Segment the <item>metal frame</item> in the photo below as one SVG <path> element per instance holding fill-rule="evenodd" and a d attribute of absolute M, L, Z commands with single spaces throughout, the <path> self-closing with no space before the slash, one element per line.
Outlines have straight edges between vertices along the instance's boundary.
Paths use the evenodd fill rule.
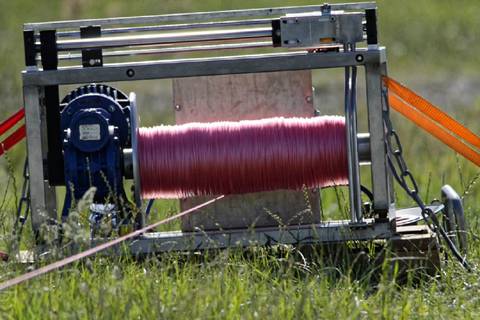
<path fill-rule="evenodd" d="M 24 29 L 38 31 L 54 29 L 58 29 L 79 28 L 86 25 L 100 25 L 104 26 L 138 24 L 149 24 L 173 22 L 198 21 L 205 21 L 217 19 L 221 19 L 255 17 L 265 17 L 278 16 L 287 14 L 311 12 L 316 11 L 322 11 L 325 5 L 311 5 L 309 6 L 283 7 L 272 8 L 250 9 L 222 11 L 173 14 L 144 16 L 134 17 L 126 17 L 99 19 L 88 19 L 72 21 L 42 22 L 44 23 L 28 23 L 24 25 Z M 375 2 L 361 2 L 357 3 L 328 4 L 331 10 L 376 10 L 377 7 Z"/>
<path fill-rule="evenodd" d="M 104 64 L 101 72 L 96 68 L 69 67 L 50 71 L 28 71 L 23 73 L 23 84 L 40 86 L 55 85 L 78 84 L 89 82 L 105 82 L 162 79 L 181 77 L 205 76 L 262 72 L 312 69 L 337 68 L 351 66 L 370 66 L 379 65 L 386 62 L 385 48 L 381 47 L 377 49 L 358 49 L 354 52 L 340 53 L 333 52 L 323 53 L 310 53 L 303 51 L 280 53 L 233 56 L 228 56 L 209 58 L 179 59 L 160 61 L 152 61 L 128 63 Z M 378 89 L 378 85 L 371 90 Z"/>
<path fill-rule="evenodd" d="M 142 237 L 132 241 L 129 245 L 129 250 L 134 254 L 139 255 L 159 252 L 178 251 L 190 251 L 236 247 L 240 248 L 255 245 L 273 245 L 277 244 L 306 245 L 317 243 L 336 243 L 348 241 L 358 241 L 390 238 L 394 234 L 387 224 L 376 223 L 371 219 L 367 219 L 363 225 L 350 226 L 341 221 L 332 221 L 315 225 L 291 226 L 280 228 L 237 229 L 225 231 L 216 231 L 184 233 L 180 231 L 147 233 Z"/>
<path fill-rule="evenodd" d="M 314 232 L 319 234 L 318 241 L 336 241 L 370 239 L 379 237 L 388 238 L 394 230 L 395 208 L 391 194 L 392 190 L 386 159 L 387 155 L 383 117 L 384 107 L 382 103 L 382 75 L 386 74 L 386 51 L 376 43 L 376 4 L 360 3 L 229 11 L 122 18 L 69 21 L 24 24 L 26 69 L 23 73 L 24 97 L 27 119 L 27 144 L 29 159 L 33 229 L 37 232 L 48 219 L 56 220 L 55 183 L 47 180 L 54 170 L 63 170 L 62 166 L 56 166 L 49 161 L 52 154 L 59 155 L 60 150 L 48 150 L 49 142 L 55 136 L 47 134 L 48 120 L 45 111 L 53 106 L 55 99 L 45 99 L 45 88 L 57 93 L 60 85 L 157 79 L 311 69 L 365 67 L 367 89 L 367 98 L 372 182 L 374 198 L 373 209 L 378 216 L 377 220 L 364 220 L 359 207 L 360 193 L 352 191 L 359 189 L 359 180 L 351 189 L 352 217 L 349 221 L 296 228 L 300 234 Z M 336 10 L 365 10 L 367 48 L 356 48 L 354 44 L 341 44 L 331 43 L 319 48 L 301 48 L 296 51 L 285 52 L 286 48 L 273 48 L 278 34 L 274 27 L 280 15 L 309 14 Z M 244 42 L 251 37 L 271 38 L 272 42 L 257 43 L 256 47 L 270 45 L 272 53 L 176 59 L 160 59 L 152 61 L 105 63 L 95 66 L 82 65 L 61 67 L 58 60 L 80 59 L 81 64 L 86 50 L 96 50 L 95 55 L 103 54 L 102 58 L 156 54 L 180 51 L 201 51 L 213 49 L 252 48 L 252 42 Z M 356 141 L 356 118 L 355 93 L 352 101 L 346 102 L 348 135 L 355 138 L 349 144 L 349 170 L 355 174 L 359 164 Z M 99 25 L 102 34 L 93 38 L 82 38 L 80 31 L 71 30 Z M 148 35 L 135 33 L 142 32 L 174 31 L 200 28 L 209 30 L 181 33 Z M 224 28 L 271 24 L 268 28 L 214 30 L 210 28 Z M 252 233 L 260 243 L 266 243 L 268 231 L 256 230 Z M 173 239 L 168 235 L 145 235 L 145 242 L 157 237 L 160 242 Z M 131 50 L 111 52 L 102 49 L 115 46 L 133 46 Z M 247 230 L 228 232 L 220 237 L 235 238 L 240 234 L 247 235 Z M 208 41 L 206 46 L 185 46 L 193 41 Z M 236 40 L 235 43 L 209 44 L 220 39 Z M 216 21 L 222 19 L 237 19 L 242 18 L 255 18 L 248 20 Z M 153 45 L 150 49 L 133 47 L 146 44 Z M 130 35 L 115 38 L 109 35 L 130 33 Z M 140 251 L 153 244 L 140 244 Z M 69 51 L 72 51 L 59 57 L 59 51 Z M 181 24 L 161 25 L 173 22 L 182 22 Z M 43 42 L 44 38 L 51 39 L 48 43 Z M 38 65 L 41 60 L 43 68 Z"/>

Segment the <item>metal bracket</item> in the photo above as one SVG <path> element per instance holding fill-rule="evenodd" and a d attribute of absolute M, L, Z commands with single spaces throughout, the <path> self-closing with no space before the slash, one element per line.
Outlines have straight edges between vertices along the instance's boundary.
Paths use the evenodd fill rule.
<path fill-rule="evenodd" d="M 44 70 L 56 70 L 58 66 L 58 58 L 57 37 L 56 30 L 45 30 L 40 32 L 40 45 L 41 59 L 42 65 Z"/>
<path fill-rule="evenodd" d="M 82 52 L 82 63 L 83 67 L 92 67 L 103 66 L 103 56 L 102 49 L 83 49 Z M 87 38 L 96 38 L 101 37 L 101 26 L 90 26 L 86 27 L 80 27 L 80 36 L 82 39 Z"/>
<path fill-rule="evenodd" d="M 377 13 L 376 9 L 366 9 L 365 12 L 366 23 L 367 43 L 369 45 L 378 45 L 377 26 Z"/>
<path fill-rule="evenodd" d="M 24 45 L 25 59 L 25 63 L 27 67 L 35 67 L 36 65 L 36 55 L 35 40 L 35 36 L 34 31 L 30 30 L 26 30 L 28 31 L 24 31 Z"/>
<path fill-rule="evenodd" d="M 324 13 L 320 14 L 310 14 L 291 16 L 288 15 L 280 18 L 279 31 L 273 33 L 280 36 L 280 42 L 282 47 L 315 47 L 324 45 L 339 44 L 353 44 L 363 41 L 363 27 L 362 23 L 363 17 L 363 13 L 351 13 L 333 14 Z"/>

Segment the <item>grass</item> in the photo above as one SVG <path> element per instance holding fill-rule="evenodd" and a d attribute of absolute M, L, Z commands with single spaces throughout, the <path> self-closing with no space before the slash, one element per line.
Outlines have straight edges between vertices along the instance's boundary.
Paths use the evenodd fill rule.
<path fill-rule="evenodd" d="M 215 318 L 242 319 L 286 318 L 315 319 L 369 319 L 450 318 L 457 317 L 474 319 L 479 316 L 480 300 L 475 293 L 479 291 L 478 273 L 468 274 L 451 264 L 440 278 L 424 281 L 417 285 L 399 285 L 386 276 L 374 285 L 367 279 L 355 279 L 345 270 L 318 263 L 310 263 L 308 269 L 296 262 L 293 252 L 284 253 L 284 258 L 264 249 L 256 248 L 251 256 L 247 258 L 237 252 L 222 252 L 215 256 L 198 261 L 173 254 L 143 261 L 108 259 L 96 259 L 43 277 L 21 286 L 1 296 L 3 315 L 10 315 L 14 318 L 59 318 L 86 319 L 137 318 L 192 319 Z"/>
<path fill-rule="evenodd" d="M 366 272 L 358 274 L 347 261 L 333 263 L 314 258 L 304 262 L 292 248 L 279 248 L 280 252 L 260 248 L 212 253 L 205 257 L 186 257 L 173 253 L 139 261 L 126 258 L 98 258 L 85 261 L 26 283 L 0 294 L 0 317 L 8 319 L 108 319 L 133 318 L 190 319 L 211 318 L 247 319 L 255 318 L 358 319 L 445 319 L 458 318 L 475 319 L 480 316 L 479 277 L 480 249 L 480 205 L 479 170 L 399 116 L 393 114 L 393 121 L 405 146 L 406 159 L 421 187 L 421 194 L 431 200 L 439 195 L 440 186 L 448 182 L 463 195 L 469 227 L 470 260 L 474 267 L 473 273 L 466 273 L 455 263 L 447 262 L 438 278 L 426 278 L 415 284 L 400 285 L 393 280 L 388 268 L 365 267 Z M 447 110 L 477 133 L 480 114 L 480 97 L 477 92 L 480 45 L 477 40 L 479 27 L 478 11 L 480 2 L 468 0 L 449 0 L 392 1 L 382 0 L 379 4 L 381 41 L 388 47 L 391 74 Z M 30 0 L 0 1 L 0 92 L 3 118 L 21 105 L 21 84 L 19 74 L 23 67 L 21 29 L 22 22 L 79 18 L 210 10 L 318 3 L 318 1 L 204 1 L 164 1 L 146 0 L 137 2 L 80 0 L 70 1 L 49 1 L 48 6 Z M 23 148 L 19 147 L 2 159 L 0 195 L 0 244 L 4 249 L 12 242 L 11 229 L 19 188 L 23 158 Z M 121 86 L 125 91 L 135 90 L 150 114 L 151 124 L 172 119 L 169 83 L 164 81 Z M 341 81 L 337 74 L 319 73 L 314 76 L 317 106 L 326 113 L 338 113 L 341 101 L 326 92 L 342 92 Z M 324 212 L 329 218 L 344 211 L 344 189 L 324 191 Z M 0 262 L 0 282 L 26 271 L 29 266 Z M 172 213 L 177 207 L 172 203 L 162 203 L 156 207 L 156 218 Z M 398 206 L 413 205 L 398 189 Z M 25 248 L 33 246 L 27 234 L 21 245 Z M 375 270 L 380 279 L 373 279 L 367 270 Z"/>

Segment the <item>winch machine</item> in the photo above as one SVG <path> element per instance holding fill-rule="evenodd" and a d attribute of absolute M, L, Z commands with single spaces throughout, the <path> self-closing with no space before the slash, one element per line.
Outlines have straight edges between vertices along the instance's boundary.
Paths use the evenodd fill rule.
<path fill-rule="evenodd" d="M 135 93 L 126 94 L 110 84 L 143 80 L 172 79 L 176 123 L 253 119 L 275 116 L 315 117 L 311 70 L 343 67 L 345 71 L 344 107 L 348 168 L 349 220 L 325 221 L 320 214 L 321 193 L 318 188 L 309 190 L 282 190 L 227 196 L 209 207 L 182 219 L 182 231 L 148 232 L 127 243 L 128 249 L 135 255 L 176 250 L 189 251 L 206 249 L 276 244 L 300 245 L 384 239 L 399 243 L 416 242 L 420 252 L 437 248 L 436 237 L 425 225 L 416 225 L 422 218 L 421 207 L 400 209 L 395 206 L 392 174 L 388 160 L 393 151 L 389 148 L 387 91 L 381 78 L 387 74 L 387 53 L 377 40 L 377 7 L 373 2 L 257 9 L 24 24 L 24 37 L 26 68 L 22 75 L 26 119 L 32 229 L 39 236 L 44 225 L 56 224 L 67 218 L 70 210 L 93 185 L 96 189 L 90 215 L 93 245 L 99 239 L 95 227 L 108 216 L 115 231 L 139 229 L 147 223 L 147 199 L 142 199 L 138 147 L 139 113 L 143 106 L 137 106 Z M 433 213 L 442 212 L 453 221 L 464 222 L 461 200 L 451 187 L 442 188 L 444 202 L 428 206 Z M 357 68 L 364 68 L 367 108 L 365 113 L 357 112 L 356 78 Z M 205 196 L 180 199 L 180 208 L 189 209 L 209 198 Z M 368 132 L 358 133 L 357 119 L 360 115 L 368 118 Z M 66 187 L 63 209 L 57 207 L 56 189 Z M 368 166 L 369 180 L 361 183 L 360 165 Z M 61 98 L 60 91 L 69 84 L 79 86 Z M 361 198 L 364 191 L 372 197 L 367 205 Z M 458 223 L 449 228 L 455 232 L 465 226 Z M 124 187 L 127 179 L 133 182 L 132 191 Z M 309 215 L 299 218 L 298 212 L 309 211 Z M 465 248 L 464 237 L 455 239 Z M 371 185 L 371 191 L 365 190 L 364 184 Z M 282 224 L 274 216 L 288 222 Z"/>

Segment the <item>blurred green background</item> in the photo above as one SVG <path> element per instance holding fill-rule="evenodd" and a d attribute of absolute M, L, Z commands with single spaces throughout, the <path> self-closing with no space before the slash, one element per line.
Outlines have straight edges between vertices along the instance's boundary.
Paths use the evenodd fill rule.
<path fill-rule="evenodd" d="M 478 37 L 480 26 L 480 1 L 470 0 L 406 0 L 400 1 L 382 0 L 377 2 L 379 7 L 380 42 L 387 46 L 391 74 L 399 78 L 410 78 L 433 85 L 442 77 L 452 82 L 459 78 L 472 77 L 476 78 L 477 71 L 480 61 L 480 44 Z M 212 10 L 222 10 L 261 7 L 318 4 L 322 1 L 289 0 L 279 1 L 257 0 L 225 0 L 221 1 L 205 0 L 140 0 L 136 1 L 114 0 L 53 0 L 43 1 L 21 0 L 0 0 L 0 91 L 2 114 L 15 109 L 22 103 L 20 73 L 24 66 L 22 32 L 22 23 L 56 20 L 158 14 Z"/>
<path fill-rule="evenodd" d="M 291 264 L 291 259 L 277 259 L 275 254 L 269 258 L 260 250 L 247 261 L 222 255 L 208 263 L 183 263 L 184 257 L 168 256 L 158 264 L 138 263 L 110 264 L 99 259 L 92 268 L 90 260 L 76 268 L 67 268 L 0 296 L 0 318 L 129 318 L 206 318 L 276 318 L 303 317 L 301 311 L 307 315 L 303 318 L 394 319 L 420 318 L 425 319 L 478 318 L 479 303 L 478 294 L 479 237 L 480 223 L 480 187 L 473 183 L 480 180 L 480 170 L 397 114 L 392 114 L 394 123 L 404 144 L 405 157 L 420 186 L 421 195 L 429 201 L 439 196 L 440 186 L 449 182 L 464 199 L 469 230 L 470 260 L 477 270 L 472 273 L 459 272 L 454 263 L 448 263 L 441 276 L 423 284 L 398 288 L 397 284 L 388 280 L 374 287 L 341 275 L 341 268 L 324 268 L 323 264 L 301 267 Z M 388 48 L 389 74 L 443 108 L 480 135 L 480 79 L 478 75 L 480 68 L 480 0 L 379 0 L 379 41 Z M 319 4 L 323 1 L 289 0 L 120 0 L 0 0 L 0 121 L 22 106 L 21 72 L 24 67 L 22 23 L 55 20 L 143 15 L 279 6 Z M 3 243 L 9 239 L 10 228 L 13 209 L 19 192 L 20 173 L 25 155 L 24 143 L 0 159 L 0 193 L 7 202 L 0 201 L 0 248 L 4 249 Z M 144 125 L 173 120 L 170 80 L 115 84 L 123 91 L 136 90 Z M 342 70 L 314 72 L 315 104 L 323 114 L 342 113 L 343 105 Z M 339 211 L 331 188 L 322 192 L 322 200 L 334 200 L 324 203 L 326 216 Z M 0 278 L 6 278 L 24 270 L 15 264 L 1 264 Z M 365 127 L 365 98 L 359 94 L 359 118 Z M 401 192 L 397 192 L 400 207 L 412 204 Z M 6 173 L 9 167 L 16 172 L 16 184 Z M 361 90 L 363 79 L 361 74 L 359 80 Z"/>
<path fill-rule="evenodd" d="M 480 65 L 480 43 L 478 39 L 480 27 L 480 0 L 406 0 L 402 1 L 378 0 L 380 42 L 387 47 L 390 75 L 403 82 L 440 106 L 478 133 L 479 129 L 480 101 L 478 69 Z M 117 1 L 107 0 L 55 0 L 43 1 L 21 0 L 0 0 L 0 120 L 22 105 L 21 74 L 24 64 L 22 33 L 23 23 L 57 20 L 142 15 L 279 6 L 318 4 L 322 1 L 289 0 L 279 1 L 257 0 L 202 0 L 162 0 Z M 453 181 L 462 190 L 470 177 L 476 173 L 477 168 L 459 158 L 454 153 L 400 117 L 394 116 L 394 122 L 399 127 L 404 141 L 408 144 L 406 152 L 414 171 L 425 179 L 432 174 L 435 188 L 445 181 Z M 136 90 L 142 112 L 151 114 L 143 124 L 151 124 L 171 118 L 173 114 L 169 81 L 134 84 L 122 84 L 119 88 L 125 91 Z M 325 113 L 334 113 L 343 102 L 341 73 L 319 72 L 314 75 L 314 84 L 316 88 L 316 105 Z M 17 173 L 23 161 L 24 150 L 21 145 L 8 155 Z M 0 179 L 4 180 L 7 163 L 4 157 L 0 162 L 1 166 Z M 458 167 L 463 168 L 465 176 L 459 179 Z"/>

